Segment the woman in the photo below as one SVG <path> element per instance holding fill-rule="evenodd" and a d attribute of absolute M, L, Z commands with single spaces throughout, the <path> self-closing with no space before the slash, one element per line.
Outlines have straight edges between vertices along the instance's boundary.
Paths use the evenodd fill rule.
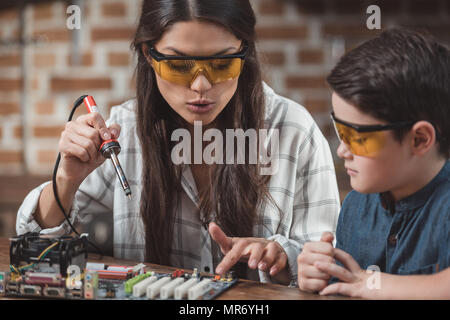
<path fill-rule="evenodd" d="M 94 113 L 81 116 L 67 125 L 61 137 L 59 147 L 62 158 L 57 175 L 58 192 L 73 224 L 82 223 L 87 213 L 112 212 L 114 217 L 114 256 L 173 266 L 223 274 L 240 261 L 248 264 L 246 278 L 295 284 L 297 272 L 296 259 L 304 242 L 313 240 L 326 230 L 335 231 L 339 206 L 339 199 L 331 154 L 327 142 L 306 110 L 294 102 L 277 95 L 262 82 L 255 47 L 255 17 L 249 2 L 238 0 L 216 1 L 166 1 L 145 1 L 133 45 L 137 55 L 137 98 L 112 109 L 107 125 Z M 277 157 L 277 170 L 269 174 L 261 174 L 264 163 L 250 163 L 248 155 L 243 163 L 238 161 L 239 153 L 230 158 L 230 148 L 216 149 L 211 154 L 213 158 L 223 151 L 227 161 L 193 161 L 200 146 L 192 141 L 193 155 L 187 150 L 179 154 L 185 161 L 180 164 L 174 158 L 177 141 L 173 134 L 182 128 L 193 136 L 213 128 L 224 137 L 230 129 L 241 129 L 245 132 L 270 132 L 263 146 L 276 145 L 280 148 L 270 155 Z M 18 213 L 17 233 L 39 230 L 43 233 L 62 233 L 67 231 L 67 224 L 55 203 L 50 184 L 43 184 L 28 195 Z M 119 158 L 133 191 L 133 201 L 127 200 L 111 166 L 101 164 L 104 160 L 97 150 L 102 141 L 119 135 L 122 148 Z M 249 139 L 245 139 L 245 150 L 254 147 Z M 200 148 L 201 156 L 208 146 L 204 143 Z"/>

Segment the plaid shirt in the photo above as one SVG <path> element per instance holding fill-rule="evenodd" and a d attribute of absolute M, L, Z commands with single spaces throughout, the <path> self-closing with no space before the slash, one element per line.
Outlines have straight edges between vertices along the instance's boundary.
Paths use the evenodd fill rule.
<path fill-rule="evenodd" d="M 278 95 L 264 83 L 264 90 L 266 97 L 266 124 L 269 129 L 279 129 L 279 169 L 271 178 L 269 184 L 269 192 L 283 213 L 282 217 L 271 203 L 262 207 L 254 228 L 254 236 L 276 241 L 282 246 L 287 254 L 292 286 L 296 285 L 297 271 L 296 259 L 306 241 L 319 241 L 322 231 L 335 231 L 340 207 L 339 196 L 333 162 L 329 146 L 320 130 L 306 109 L 295 102 Z M 118 123 L 121 127 L 121 134 L 119 140 L 122 150 L 118 156 L 133 193 L 131 201 L 126 197 L 111 163 L 106 162 L 95 170 L 84 180 L 76 194 L 69 217 L 73 224 L 87 223 L 85 218 L 89 215 L 103 213 L 113 214 L 113 255 L 118 258 L 143 261 L 145 253 L 145 233 L 139 209 L 141 191 L 142 163 L 141 149 L 136 130 L 135 100 L 131 100 L 113 108 L 106 124 Z M 182 174 L 181 183 L 184 192 L 177 198 L 176 213 L 171 258 L 172 266 L 189 269 L 208 270 L 212 273 L 221 260 L 222 254 L 200 220 L 197 188 L 189 165 L 184 165 Z M 30 192 L 19 209 L 16 224 L 16 230 L 19 235 L 29 231 L 39 231 L 43 234 L 64 234 L 71 230 L 66 222 L 56 227 L 42 230 L 33 217 L 40 194 L 47 182 Z M 251 270 L 248 275 L 250 279 L 266 282 L 273 281 L 267 273 Z"/>

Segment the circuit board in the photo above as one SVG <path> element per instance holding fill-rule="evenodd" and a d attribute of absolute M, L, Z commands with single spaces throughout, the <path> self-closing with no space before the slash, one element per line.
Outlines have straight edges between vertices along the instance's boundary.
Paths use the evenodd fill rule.
<path fill-rule="evenodd" d="M 0 296 L 65 299 L 118 300 L 212 300 L 238 282 L 231 271 L 224 276 L 198 273 L 196 269 L 189 273 L 179 268 L 171 273 L 158 272 L 141 263 L 134 266 L 108 265 L 101 263 L 87 262 L 86 236 L 49 238 L 34 233 L 30 233 L 11 239 L 10 258 L 10 271 L 0 271 Z"/>
<path fill-rule="evenodd" d="M 195 272 L 189 273 L 185 273 L 181 270 L 177 270 L 172 273 L 161 273 L 149 271 L 134 277 L 127 281 L 114 280 L 108 279 L 99 279 L 96 294 L 96 299 L 111 299 L 148 300 L 146 299 L 159 300 L 212 300 L 222 293 L 236 284 L 237 280 L 229 277 L 211 276 L 202 276 Z"/>
<path fill-rule="evenodd" d="M 11 272 L 0 272 L 0 294 L 12 297 L 72 299 L 118 300 L 212 300 L 236 284 L 238 280 L 229 275 L 224 277 L 218 275 L 212 276 L 199 275 L 196 271 L 187 274 L 182 270 L 177 270 L 172 273 L 162 273 L 149 270 L 142 266 L 138 274 L 128 271 L 125 280 L 123 274 L 117 273 L 118 269 L 130 270 L 135 267 L 119 266 L 113 266 L 111 272 L 111 266 L 105 265 L 104 270 L 92 270 L 87 268 L 80 278 L 70 276 L 64 280 L 60 274 L 28 271 L 26 274 L 19 276 Z"/>

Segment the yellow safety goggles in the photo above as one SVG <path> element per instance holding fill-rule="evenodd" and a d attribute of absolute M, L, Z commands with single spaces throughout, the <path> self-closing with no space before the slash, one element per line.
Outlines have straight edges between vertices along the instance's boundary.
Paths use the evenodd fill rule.
<path fill-rule="evenodd" d="M 166 55 L 159 52 L 150 44 L 148 52 L 152 59 L 152 64 L 156 73 L 163 79 L 176 84 L 185 85 L 191 85 L 198 75 L 203 74 L 211 84 L 215 84 L 221 82 L 237 78 L 240 74 L 243 68 L 245 57 L 247 52 L 248 46 L 244 44 L 243 49 L 237 53 L 228 55 L 204 56 L 184 56 Z"/>
<path fill-rule="evenodd" d="M 331 116 L 338 137 L 340 141 L 344 142 L 352 154 L 360 156 L 365 156 L 369 157 L 374 156 L 385 146 L 386 138 L 386 131 L 391 130 L 408 127 L 413 125 L 416 121 L 408 121 L 383 125 L 357 125 L 346 122 L 336 118 L 332 111 Z"/>

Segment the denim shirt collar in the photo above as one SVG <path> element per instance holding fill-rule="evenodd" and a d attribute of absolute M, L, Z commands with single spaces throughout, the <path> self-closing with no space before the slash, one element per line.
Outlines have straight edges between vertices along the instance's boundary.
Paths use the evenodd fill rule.
<path fill-rule="evenodd" d="M 438 185 L 450 176 L 450 161 L 446 161 L 444 165 L 437 175 L 424 187 L 413 194 L 395 203 L 395 211 L 393 212 L 409 211 L 419 207 L 423 206 L 430 197 L 433 192 Z M 378 197 L 381 204 L 386 203 L 383 200 L 383 193 L 379 193 Z M 390 211 L 389 208 L 386 208 L 387 211 Z"/>

